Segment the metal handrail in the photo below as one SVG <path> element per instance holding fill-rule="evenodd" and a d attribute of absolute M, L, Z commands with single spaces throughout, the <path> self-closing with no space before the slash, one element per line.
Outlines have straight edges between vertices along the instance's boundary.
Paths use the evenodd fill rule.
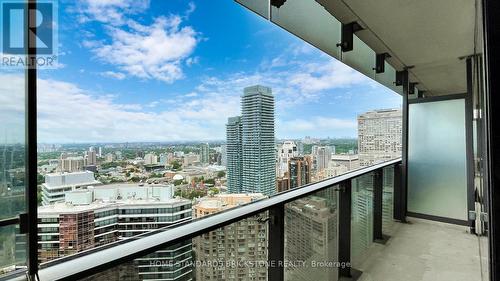
<path fill-rule="evenodd" d="M 274 207 L 296 200 L 346 181 L 377 170 L 400 163 L 402 158 L 398 158 L 368 167 L 352 171 L 342 175 L 281 193 L 266 199 L 261 200 L 195 220 L 177 227 L 155 231 L 145 237 L 104 249 L 84 255 L 75 257 L 70 257 L 53 265 L 39 270 L 39 280 L 74 280 L 94 274 L 154 252 L 168 246 L 197 236 L 269 210 Z M 16 280 L 25 280 L 21 278 Z"/>

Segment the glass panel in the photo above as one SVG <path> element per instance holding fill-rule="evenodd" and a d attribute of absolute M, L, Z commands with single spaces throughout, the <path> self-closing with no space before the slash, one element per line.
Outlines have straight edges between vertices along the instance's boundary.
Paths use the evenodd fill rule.
<path fill-rule="evenodd" d="M 351 221 L 351 265 L 355 268 L 360 268 L 362 263 L 368 255 L 368 251 L 373 242 L 373 173 L 369 173 L 352 180 L 352 198 Z"/>
<path fill-rule="evenodd" d="M 467 196 L 466 163 L 465 122 L 464 98 L 444 101 L 410 104 L 409 109 L 409 133 L 408 166 L 408 210 L 412 212 L 462 220 L 467 220 Z M 447 204 L 442 204 L 445 197 Z"/>
<path fill-rule="evenodd" d="M 18 104 L 13 105 L 14 109 L 10 108 L 4 109 L 10 105 L 0 104 L 0 115 L 7 114 L 13 114 L 13 117 L 2 118 L 8 124 L 0 124 L 0 143 L 0 219 L 15 217 L 20 213 L 25 212 L 25 150 L 24 139 L 20 139 L 24 133 L 24 115 L 24 105 Z M 14 101 L 10 100 L 8 101 L 14 103 L 20 102 L 24 103 L 24 97 L 16 97 Z M 23 92 L 23 88 L 8 94 L 16 95 L 21 94 L 19 92 Z M 7 95 L 7 93 L 0 89 L 0 95 Z M 8 139 L 13 137 L 17 139 L 9 141 Z M 8 129 L 10 132 L 4 134 Z M 22 130 L 22 133 L 15 131 Z M 24 78 L 19 77 L 20 81 Z M 20 111 L 16 113 L 12 111 Z"/>
<path fill-rule="evenodd" d="M 227 226 L 201 235 L 194 238 L 158 251 L 154 253 L 80 280 L 104 281 L 119 280 L 135 281 L 144 280 L 181 280 L 267 280 L 267 271 L 268 249 L 267 242 L 268 233 L 267 212 L 239 221 Z"/>
<path fill-rule="evenodd" d="M 10 30 L 11 36 L 2 43 L 2 50 L 0 54 L 0 58 L 3 63 L 0 69 L 0 220 L 13 218 L 26 211 L 25 196 L 25 116 L 26 112 L 25 101 L 25 71 L 23 63 L 23 36 L 23 10 L 19 9 L 18 3 L 5 3 L 10 1 L 2 1 L 1 6 L 2 14 L 9 14 L 9 20 L 1 20 L 0 27 L 2 31 Z M 20 266 L 25 265 L 25 252 L 23 240 L 24 236 L 18 236 L 18 225 L 0 227 L 0 276 L 16 269 Z"/>
<path fill-rule="evenodd" d="M 25 256 L 26 252 L 25 235 L 19 234 L 18 226 L 12 225 L 10 226 L 0 227 L 0 275 L 16 270 L 25 265 L 26 260 Z"/>
<path fill-rule="evenodd" d="M 291 264 L 295 262 L 304 262 L 295 266 L 285 267 L 285 280 L 338 280 L 338 266 L 323 266 L 319 263 L 327 261 L 334 262 L 338 261 L 338 251 L 337 228 L 338 222 L 337 213 L 337 193 L 333 187 L 322 191 L 318 192 L 304 198 L 298 199 L 285 205 L 285 261 Z"/>
<path fill-rule="evenodd" d="M 342 53 L 342 62 L 343 62 L 358 71 L 373 79 L 375 74 L 375 69 L 374 71 L 376 57 L 376 53 L 355 35 L 353 37 L 353 50 L 348 52 Z"/>
<path fill-rule="evenodd" d="M 382 73 L 376 73 L 375 76 L 375 80 L 392 90 L 402 95 L 403 91 L 402 86 L 395 86 L 394 81 L 395 83 L 396 72 L 395 70 L 389 63 L 385 62 L 385 71 Z"/>
<path fill-rule="evenodd" d="M 235 1 L 241 4 L 247 8 L 262 16 L 267 19 L 269 19 L 269 9 L 270 1 L 268 0 L 237 0 Z"/>
<path fill-rule="evenodd" d="M 391 235 L 394 225 L 393 214 L 394 196 L 394 166 L 392 166 L 383 168 L 383 194 L 382 217 L 383 221 L 382 227 L 382 231 L 384 234 Z"/>
<path fill-rule="evenodd" d="M 23 70 L 9 70 L 4 67 L 0 69 L 0 180 L 0 219 L 15 217 L 20 213 L 25 211 L 25 92 L 24 84 L 25 76 Z"/>
<path fill-rule="evenodd" d="M 271 21 L 299 37 L 305 41 L 320 49 L 330 55 L 338 59 L 340 58 L 340 48 L 335 45 L 340 42 L 341 27 L 341 23 L 325 10 L 325 8 L 313 0 L 289 0 L 279 7 L 271 6 Z"/>

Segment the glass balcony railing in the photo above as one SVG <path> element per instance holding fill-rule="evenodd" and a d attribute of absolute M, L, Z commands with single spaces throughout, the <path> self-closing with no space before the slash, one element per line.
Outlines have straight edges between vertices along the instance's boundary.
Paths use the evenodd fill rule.
<path fill-rule="evenodd" d="M 372 244 L 382 241 L 380 234 L 389 230 L 393 219 L 390 215 L 395 212 L 391 192 L 400 188 L 393 173 L 400 168 L 401 159 L 396 159 L 353 171 L 340 176 L 284 192 L 271 197 L 165 228 L 157 230 L 112 244 L 77 253 L 71 256 L 43 263 L 39 272 L 40 280 L 239 280 L 337 280 L 358 271 L 356 267 L 368 253 Z"/>

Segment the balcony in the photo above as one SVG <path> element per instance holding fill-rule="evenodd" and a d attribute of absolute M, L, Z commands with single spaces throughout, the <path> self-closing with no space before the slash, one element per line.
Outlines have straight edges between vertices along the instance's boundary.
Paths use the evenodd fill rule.
<path fill-rule="evenodd" d="M 333 281 L 338 280 L 382 281 L 391 280 L 500 280 L 498 229 L 499 198 L 494 184 L 498 181 L 498 128 L 495 124 L 498 87 L 494 76 L 500 64 L 494 49 L 498 46 L 500 25 L 492 15 L 500 14 L 500 7 L 487 1 L 459 0 L 403 2 L 386 0 L 381 1 L 265 0 L 235 0 L 244 7 L 400 95 L 402 99 L 402 157 L 381 162 L 374 158 L 363 163 L 365 167 L 331 178 L 299 187 L 213 214 L 207 211 L 202 218 L 190 219 L 183 214 L 179 220 L 159 229 L 122 229 L 123 237 L 111 233 L 108 244 L 95 246 L 91 236 L 79 241 L 72 240 L 79 229 L 69 229 L 67 237 L 58 237 L 70 256 L 58 258 L 58 251 L 47 246 L 58 234 L 56 224 L 47 241 L 38 241 L 36 189 L 36 124 L 37 68 L 26 69 L 26 148 L 20 148 L 26 155 L 26 212 L 22 212 L 24 205 L 1 216 L 0 227 L 18 235 L 17 244 L 27 245 L 26 266 L 2 276 L 0 280 L 275 280 Z M 35 19 L 26 12 L 28 26 L 34 25 Z M 28 1 L 31 10 L 37 1 Z M 251 162 L 253 168 L 264 169 Z M 138 218 L 144 213 L 133 213 Z"/>
<path fill-rule="evenodd" d="M 401 159 L 395 159 L 324 181 L 288 191 L 274 196 L 188 222 L 175 227 L 161 229 L 107 246 L 92 249 L 64 258 L 42 264 L 39 273 L 40 280 L 123 280 L 144 280 L 170 278 L 177 280 L 189 280 L 193 278 L 212 280 L 216 276 L 245 276 L 248 280 L 481 280 L 480 254 L 478 237 L 470 234 L 468 227 L 415 218 L 401 219 L 402 212 Z M 241 225 L 256 225 L 265 232 L 257 238 L 248 238 L 241 243 L 232 239 L 212 240 L 206 238 L 220 231 L 248 230 Z M 16 280 L 25 280 L 19 276 Z"/>
<path fill-rule="evenodd" d="M 392 233 L 391 239 L 384 245 L 376 244 L 370 251 L 369 257 L 359 268 L 363 273 L 359 280 L 416 280 L 483 280 L 487 272 L 481 265 L 481 258 L 486 259 L 485 250 L 479 248 L 482 238 L 470 234 L 466 227 L 414 218 L 410 218 L 406 224 L 397 223 Z"/>

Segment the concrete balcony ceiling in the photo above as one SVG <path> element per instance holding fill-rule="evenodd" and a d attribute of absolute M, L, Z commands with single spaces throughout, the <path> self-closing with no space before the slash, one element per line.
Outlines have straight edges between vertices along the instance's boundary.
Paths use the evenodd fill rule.
<path fill-rule="evenodd" d="M 418 82 L 417 89 L 426 91 L 426 95 L 431 96 L 462 93 L 466 93 L 466 69 L 464 57 L 477 53 L 482 53 L 482 44 L 480 35 L 475 35 L 475 29 L 481 34 L 481 24 L 474 24 L 482 22 L 480 16 L 480 6 L 476 7 L 476 0 L 442 0 L 438 1 L 426 0 L 413 1 L 408 0 L 315 0 L 321 5 L 332 15 L 343 23 L 358 22 L 364 29 L 354 33 L 372 49 L 377 53 L 388 53 L 392 56 L 386 60 L 398 71 L 409 67 L 410 82 Z"/>

